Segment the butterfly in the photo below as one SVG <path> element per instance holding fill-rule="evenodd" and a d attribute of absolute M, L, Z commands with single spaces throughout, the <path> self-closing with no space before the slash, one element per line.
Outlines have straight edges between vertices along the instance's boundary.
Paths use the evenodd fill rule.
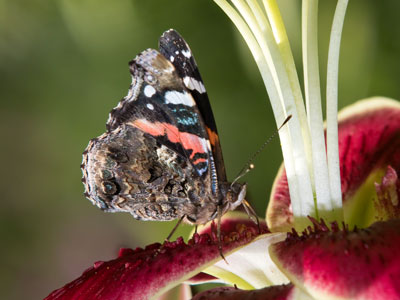
<path fill-rule="evenodd" d="M 128 64 L 133 79 L 128 93 L 110 113 L 106 126 L 106 132 L 100 136 L 91 140 L 83 154 L 82 171 L 86 198 L 106 212 L 129 212 L 135 219 L 142 220 L 170 221 L 176 219 L 190 224 L 201 225 L 220 217 L 226 212 L 243 204 L 247 211 L 249 206 L 245 199 L 246 184 L 228 183 L 219 138 L 210 103 L 196 63 L 189 46 L 176 30 L 171 29 L 163 33 L 159 40 L 159 51 L 147 48 Z"/>

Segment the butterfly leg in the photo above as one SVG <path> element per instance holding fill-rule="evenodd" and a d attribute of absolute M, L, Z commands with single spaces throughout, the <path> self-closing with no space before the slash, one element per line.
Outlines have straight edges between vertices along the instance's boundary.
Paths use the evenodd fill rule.
<path fill-rule="evenodd" d="M 164 247 L 165 246 L 165 242 L 169 242 L 170 239 L 175 232 L 176 230 L 183 220 L 183 218 L 186 216 L 182 216 L 178 221 L 172 230 L 167 237 L 166 239 L 165 237 L 165 241 L 160 247 L 157 251 L 156 255 L 158 255 Z"/>
<path fill-rule="evenodd" d="M 170 233 L 165 240 L 168 241 L 169 241 L 172 236 L 175 232 L 176 230 L 183 220 L 183 218 L 186 216 L 182 216 L 178 221 Z"/>
<path fill-rule="evenodd" d="M 227 264 L 229 264 L 228 263 L 225 258 L 222 251 L 222 247 L 221 232 L 221 226 L 222 210 L 222 206 L 220 205 L 218 205 L 217 210 L 217 231 L 218 247 L 219 253 L 220 255 Z"/>
<path fill-rule="evenodd" d="M 259 219 L 256 213 L 252 207 L 249 202 L 244 199 L 242 203 L 245 210 L 249 217 L 254 221 L 255 218 L 255 223 L 257 224 L 257 225 L 259 233 L 261 233 L 261 229 Z M 253 218 L 251 217 L 255 217 Z"/>

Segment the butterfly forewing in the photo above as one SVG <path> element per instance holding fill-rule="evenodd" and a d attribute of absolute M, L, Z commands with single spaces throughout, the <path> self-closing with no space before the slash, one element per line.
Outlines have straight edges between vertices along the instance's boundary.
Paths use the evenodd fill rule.
<path fill-rule="evenodd" d="M 185 86 L 191 93 L 201 114 L 201 116 L 205 124 L 209 140 L 211 144 L 214 162 L 218 179 L 223 182 L 227 180 L 221 147 L 214 117 L 206 90 L 194 57 L 189 46 L 177 31 L 170 29 L 163 34 L 160 38 L 159 43 L 160 52 L 175 66 L 177 72 L 182 79 Z"/>
<path fill-rule="evenodd" d="M 211 147 L 208 141 L 208 136 L 195 102 L 189 90 L 185 87 L 174 66 L 162 55 L 158 51 L 150 49 L 141 53 L 130 63 L 130 67 L 133 79 L 131 88 L 128 94 L 115 109 L 111 112 L 107 127 L 110 131 L 123 123 L 129 124 L 156 138 L 159 143 L 168 147 L 189 160 L 200 176 L 209 176 L 209 157 L 211 153 Z"/>

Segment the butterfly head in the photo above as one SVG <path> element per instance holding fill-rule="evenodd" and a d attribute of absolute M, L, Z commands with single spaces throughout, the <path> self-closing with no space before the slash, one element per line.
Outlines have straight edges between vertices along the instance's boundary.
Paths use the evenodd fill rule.
<path fill-rule="evenodd" d="M 232 184 L 227 184 L 222 187 L 222 191 L 224 195 L 223 206 L 222 212 L 223 214 L 228 211 L 236 209 L 236 208 L 242 204 L 245 199 L 247 186 L 246 184 L 238 183 L 237 182 Z"/>

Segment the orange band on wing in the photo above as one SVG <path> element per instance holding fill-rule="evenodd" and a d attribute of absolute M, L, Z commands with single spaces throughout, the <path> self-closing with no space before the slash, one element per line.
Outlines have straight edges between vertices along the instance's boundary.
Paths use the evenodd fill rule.
<path fill-rule="evenodd" d="M 199 158 L 194 161 L 193 162 L 194 165 L 196 165 L 200 163 L 207 162 L 207 159 L 205 158 Z"/>
<path fill-rule="evenodd" d="M 145 119 L 137 119 L 131 122 L 130 122 L 133 126 L 143 131 L 144 132 L 149 134 L 153 136 L 160 136 L 164 135 L 165 131 L 165 128 L 159 125 L 161 124 L 157 122 L 156 123 L 152 123 Z"/>
<path fill-rule="evenodd" d="M 216 132 L 212 131 L 208 126 L 206 129 L 208 134 L 211 145 L 214 146 L 219 142 L 219 137 Z"/>
<path fill-rule="evenodd" d="M 144 132 L 149 134 L 153 136 L 162 136 L 166 135 L 168 140 L 173 143 L 178 143 L 182 145 L 185 150 L 192 150 L 190 157 L 191 160 L 196 153 L 206 153 L 211 150 L 208 149 L 207 142 L 205 139 L 193 134 L 185 132 L 180 132 L 176 126 L 166 123 L 161 122 L 157 122 L 153 123 L 145 119 L 137 119 L 130 123 Z M 194 164 L 198 163 L 197 160 Z"/>

